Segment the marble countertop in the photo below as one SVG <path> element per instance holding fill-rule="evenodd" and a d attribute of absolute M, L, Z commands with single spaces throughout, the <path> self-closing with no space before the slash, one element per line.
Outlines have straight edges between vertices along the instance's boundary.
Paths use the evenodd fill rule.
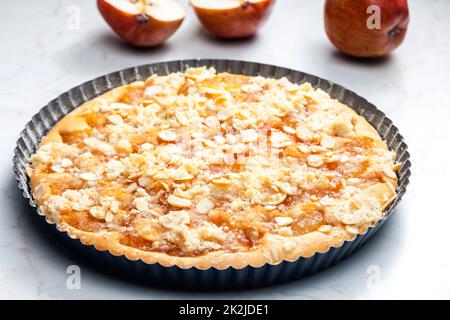
<path fill-rule="evenodd" d="M 219 298 L 304 299 L 421 298 L 450 298 L 450 250 L 447 244 L 450 224 L 450 210 L 447 205 L 449 174 L 450 83 L 448 76 L 450 69 L 450 39 L 447 34 L 450 29 L 450 0 L 410 0 L 411 22 L 406 41 L 390 58 L 372 61 L 359 61 L 344 57 L 333 49 L 323 32 L 322 1 L 296 0 L 279 0 L 271 19 L 256 38 L 244 41 L 224 42 L 210 36 L 200 27 L 190 7 L 186 20 L 178 32 L 163 46 L 148 50 L 136 50 L 125 45 L 112 34 L 98 13 L 93 0 L 32 1 L 0 1 L 0 44 L 0 151 L 3 156 L 0 160 L 0 298 L 52 299 L 131 298 L 160 299 Z M 131 66 L 160 61 L 191 58 L 222 58 L 246 60 L 279 65 L 300 70 L 326 78 L 350 88 L 377 105 L 392 119 L 406 138 L 412 157 L 412 179 L 406 195 L 392 218 L 364 248 L 343 262 L 316 275 L 283 285 L 240 292 L 198 293 L 158 289 L 106 275 L 84 264 L 51 236 L 29 208 L 17 189 L 12 170 L 13 149 L 19 133 L 29 119 L 46 103 L 61 93 L 83 82 L 104 74 Z M 67 285 L 67 267 L 78 264 L 81 271 L 81 289 L 74 289 Z"/>

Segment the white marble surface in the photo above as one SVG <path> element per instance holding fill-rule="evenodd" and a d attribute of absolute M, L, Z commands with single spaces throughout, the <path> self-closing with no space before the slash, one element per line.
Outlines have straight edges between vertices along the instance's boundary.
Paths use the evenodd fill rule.
<path fill-rule="evenodd" d="M 332 48 L 323 31 L 322 1 L 300 0 L 280 0 L 269 22 L 258 37 L 248 41 L 224 42 L 212 38 L 201 29 L 191 9 L 182 27 L 166 45 L 152 50 L 137 50 L 127 47 L 112 34 L 99 15 L 93 0 L 33 1 L 0 1 L 0 133 L 0 204 L 0 298 L 57 299 L 102 298 L 106 299 L 127 298 L 237 298 L 297 299 L 338 298 L 450 298 L 450 255 L 448 243 L 450 212 L 448 208 L 450 100 L 450 39 L 448 35 L 450 28 L 450 0 L 410 0 L 411 23 L 405 44 L 388 59 L 363 63 L 345 58 Z M 392 218 L 367 246 L 345 261 L 317 275 L 283 285 L 242 292 L 208 293 L 180 292 L 153 288 L 111 277 L 81 264 L 81 290 L 69 290 L 66 286 L 66 268 L 80 261 L 56 242 L 37 221 L 18 192 L 11 168 L 13 149 L 20 130 L 38 109 L 62 92 L 97 76 L 130 66 L 159 61 L 197 57 L 240 59 L 275 64 L 309 72 L 347 86 L 375 103 L 397 124 L 409 144 L 413 164 L 411 185 L 403 201 Z M 74 4 L 81 9 L 80 29 L 68 29 L 68 12 Z M 371 285 L 370 270 L 376 270 L 376 286 Z"/>

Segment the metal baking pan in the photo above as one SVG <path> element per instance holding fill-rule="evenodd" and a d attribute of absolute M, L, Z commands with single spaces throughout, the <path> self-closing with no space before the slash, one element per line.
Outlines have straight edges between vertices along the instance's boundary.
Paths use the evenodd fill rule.
<path fill-rule="evenodd" d="M 14 170 L 18 185 L 26 199 L 59 238 L 86 258 L 98 268 L 107 272 L 132 278 L 149 285 L 158 285 L 181 289 L 202 289 L 213 290 L 240 289 L 277 284 L 312 274 L 333 265 L 346 258 L 365 244 L 390 217 L 406 191 L 410 175 L 410 162 L 406 144 L 400 132 L 385 115 L 372 104 L 363 98 L 341 86 L 315 76 L 298 71 L 271 65 L 242 61 L 207 59 L 185 60 L 148 64 L 111 73 L 80 85 L 64 93 L 46 105 L 27 123 L 18 140 L 14 153 Z M 157 263 L 147 264 L 141 261 L 131 261 L 123 256 L 114 256 L 106 251 L 100 251 L 91 246 L 85 246 L 77 239 L 72 239 L 67 233 L 58 231 L 55 225 L 50 223 L 37 206 L 30 189 L 25 169 L 25 165 L 41 140 L 55 124 L 67 114 L 82 104 L 111 89 L 138 80 L 144 80 L 153 74 L 164 75 L 174 72 L 183 71 L 188 67 L 198 66 L 213 66 L 219 72 L 223 72 L 277 78 L 286 77 L 291 81 L 297 83 L 310 82 L 315 88 L 319 88 L 353 109 L 375 127 L 390 149 L 396 152 L 401 168 L 397 171 L 398 179 L 397 198 L 390 204 L 384 217 L 365 233 L 357 236 L 351 241 L 345 241 L 340 247 L 332 247 L 325 253 L 317 253 L 307 258 L 302 257 L 294 261 L 285 261 L 275 264 L 266 264 L 260 267 L 248 266 L 238 270 L 232 267 L 221 270 L 213 268 L 201 270 L 195 268 L 165 267 Z"/>

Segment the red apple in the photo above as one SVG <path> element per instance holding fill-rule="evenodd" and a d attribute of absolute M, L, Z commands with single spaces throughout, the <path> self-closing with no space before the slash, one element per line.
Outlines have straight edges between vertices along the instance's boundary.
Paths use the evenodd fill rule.
<path fill-rule="evenodd" d="M 129 43 L 136 46 L 155 46 L 160 44 L 172 35 L 179 27 L 183 21 L 185 16 L 185 11 L 182 5 L 176 0 L 98 0 L 97 3 L 99 11 L 105 20 L 114 31 L 123 39 Z"/>
<path fill-rule="evenodd" d="M 274 0 L 190 0 L 198 18 L 205 28 L 218 37 L 227 38 L 237 38 L 253 36 L 268 18 L 276 1 Z"/>
<path fill-rule="evenodd" d="M 326 32 L 330 40 L 338 49 L 347 54 L 359 57 L 379 57 L 387 55 L 399 46 L 404 40 L 409 21 L 409 13 L 407 0 L 327 0 L 325 6 L 325 26 Z M 379 22 L 377 25 L 377 18 Z"/>

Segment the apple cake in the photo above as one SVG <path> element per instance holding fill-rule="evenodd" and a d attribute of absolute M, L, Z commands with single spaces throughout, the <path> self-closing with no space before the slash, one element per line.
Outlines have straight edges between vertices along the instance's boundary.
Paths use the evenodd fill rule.
<path fill-rule="evenodd" d="M 34 198 L 41 212 L 62 231 L 101 251 L 107 250 L 114 255 L 125 255 L 128 259 L 160 264 L 164 266 L 196 267 L 200 269 L 254 266 L 311 256 L 352 239 L 382 218 L 386 208 L 396 196 L 397 183 L 395 153 L 390 151 L 377 132 L 364 118 L 320 89 L 314 89 L 309 83 L 295 84 L 285 78 L 275 79 L 216 72 L 213 68 L 191 68 L 182 73 L 173 73 L 166 76 L 153 75 L 145 81 L 139 81 L 116 88 L 80 106 L 60 120 L 44 138 L 30 159 L 27 170 Z"/>

